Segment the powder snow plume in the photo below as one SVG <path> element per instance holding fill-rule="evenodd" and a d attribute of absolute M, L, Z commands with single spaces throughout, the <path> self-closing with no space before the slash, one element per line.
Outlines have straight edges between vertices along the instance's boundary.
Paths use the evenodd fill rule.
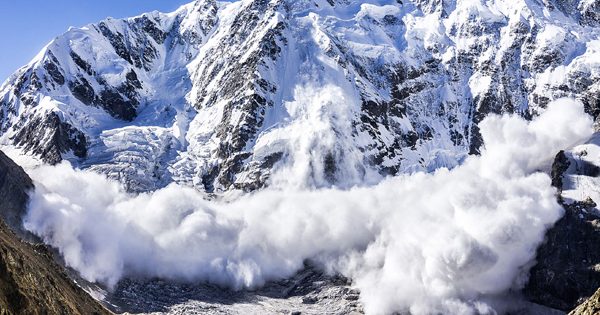
<path fill-rule="evenodd" d="M 304 260 L 310 259 L 333 271 L 349 277 L 361 292 L 361 299 L 368 314 L 386 314 L 396 311 L 414 314 L 493 314 L 494 310 L 484 302 L 486 296 L 493 296 L 521 286 L 526 278 L 526 265 L 531 262 L 546 230 L 563 215 L 549 177 L 538 170 L 548 166 L 557 151 L 587 139 L 592 134 L 592 121 L 584 112 L 581 104 L 568 100 L 559 100 L 550 105 L 546 111 L 530 123 L 516 116 L 490 116 L 479 125 L 486 145 L 481 156 L 471 156 L 453 170 L 440 169 L 431 174 L 419 173 L 386 179 L 370 187 L 310 190 L 282 184 L 229 202 L 208 201 L 194 189 L 173 185 L 152 193 L 131 195 L 123 191 L 119 184 L 94 173 L 74 169 L 68 164 L 40 167 L 30 172 L 37 184 L 26 220 L 25 226 L 60 251 L 68 265 L 79 271 L 86 279 L 113 285 L 121 278 L 130 274 L 209 282 L 240 288 L 259 286 L 268 280 L 289 277 L 302 268 Z"/>

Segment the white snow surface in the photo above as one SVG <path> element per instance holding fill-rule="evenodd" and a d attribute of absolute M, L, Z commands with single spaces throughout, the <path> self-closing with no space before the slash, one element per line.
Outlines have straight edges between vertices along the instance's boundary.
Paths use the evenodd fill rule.
<path fill-rule="evenodd" d="M 514 112 L 542 112 L 544 108 L 531 100 L 539 95 L 551 100 L 566 96 L 555 91 L 573 74 L 583 73 L 591 77 L 600 76 L 599 29 L 582 25 L 558 10 L 548 11 L 540 1 L 448 1 L 437 7 L 433 2 L 380 0 L 358 1 L 336 1 L 334 7 L 326 1 L 265 1 L 264 12 L 256 12 L 257 1 L 220 2 L 201 0 L 184 6 L 172 13 L 153 12 L 125 20 L 108 19 L 102 22 L 108 29 L 121 34 L 131 53 L 148 56 L 144 49 L 151 47 L 157 55 L 138 67 L 123 59 L 95 24 L 71 29 L 55 39 L 33 60 L 14 75 L 0 88 L 0 99 L 13 102 L 15 110 L 3 109 L 1 125 L 7 128 L 0 141 L 8 146 L 24 121 L 53 112 L 85 134 L 89 146 L 86 158 L 81 159 L 67 153 L 62 156 L 80 168 L 90 169 L 120 180 L 132 191 L 152 191 L 174 182 L 204 190 L 203 176 L 226 161 L 219 153 L 223 144 L 236 142 L 234 130 L 254 129 L 244 147 L 233 153 L 244 154 L 242 170 L 233 175 L 232 184 L 247 184 L 259 178 L 274 182 L 273 172 L 294 178 L 296 187 L 350 187 L 378 182 L 386 176 L 378 168 L 396 169 L 401 173 L 432 171 L 440 167 L 454 167 L 464 160 L 469 150 L 473 121 L 473 101 L 498 91 L 498 77 L 485 71 L 485 64 L 500 64 L 510 56 L 522 65 L 531 65 L 532 71 L 518 75 L 529 93 L 514 92 L 503 102 L 511 102 Z M 130 71 L 134 71 L 142 84 L 137 117 L 131 123 L 116 119 L 100 108 L 85 105 L 73 95 L 66 84 L 59 86 L 47 82 L 37 91 L 26 94 L 37 100 L 38 106 L 27 106 L 12 90 L 19 76 L 29 71 L 37 74 L 42 82 L 47 76 L 43 63 L 55 57 L 65 78 L 84 77 L 98 93 L 100 79 L 110 86 L 118 86 Z M 408 93 L 403 100 L 407 113 L 389 117 L 387 122 L 361 123 L 363 100 L 374 100 L 380 105 L 393 99 L 390 90 L 395 85 Z M 234 97 L 224 91 L 232 79 L 227 75 L 249 61 L 268 43 L 274 32 L 273 41 L 281 50 L 273 55 L 262 56 L 254 73 L 247 73 L 248 84 L 238 86 Z M 242 96 L 260 94 L 268 103 L 261 114 L 230 105 Z M 426 72 L 416 80 L 393 84 L 384 74 L 400 67 Z M 167 36 L 162 44 L 139 30 L 142 18 L 150 19 Z M 534 72 L 535 62 L 549 52 L 555 52 L 559 63 Z M 527 46 L 517 31 L 522 23 L 535 26 L 537 31 Z M 69 55 L 72 50 L 89 63 L 95 74 L 90 75 L 77 66 Z M 283 156 L 273 167 L 265 169 L 259 166 L 273 153 Z M 466 55 L 473 57 L 471 68 L 456 69 L 456 60 Z M 325 172 L 327 156 L 333 156 L 336 167 L 333 181 Z M 407 135 L 420 135 L 415 145 L 399 145 Z M 216 182 L 214 192 L 223 192 L 237 188 Z M 257 28 L 250 21 L 237 19 L 245 14 L 256 14 Z M 248 116 L 258 115 L 263 122 L 249 125 Z M 301 174 L 291 174 L 280 169 L 301 170 Z M 523 45 L 519 54 L 515 55 L 515 45 Z M 267 89 L 258 85 L 267 81 Z"/>
<path fill-rule="evenodd" d="M 590 140 L 583 144 L 576 146 L 566 152 L 570 163 L 569 167 L 563 176 L 563 190 L 562 195 L 567 203 L 575 201 L 586 201 L 589 197 L 598 205 L 600 205 L 600 168 L 598 172 L 594 169 L 600 167 L 600 134 L 596 133 Z M 600 216 L 600 212 L 597 205 L 594 210 L 596 215 Z"/>

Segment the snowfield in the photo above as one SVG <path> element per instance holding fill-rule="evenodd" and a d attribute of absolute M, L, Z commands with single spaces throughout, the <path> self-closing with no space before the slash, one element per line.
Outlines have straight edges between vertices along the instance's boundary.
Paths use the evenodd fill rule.
<path fill-rule="evenodd" d="M 110 19 L 78 29 L 73 28 L 53 40 L 34 60 L 9 78 L 1 88 L 0 142 L 53 163 L 66 159 L 79 168 L 90 169 L 121 181 L 132 192 L 152 191 L 176 182 L 212 194 L 261 189 L 278 180 L 271 175 L 291 168 L 304 170 L 302 174 L 293 174 L 297 187 L 348 187 L 379 182 L 387 176 L 457 166 L 471 153 L 479 152 L 481 140 L 477 125 L 488 113 L 515 113 L 528 117 L 542 113 L 550 101 L 566 96 L 582 101 L 589 113 L 597 113 L 600 70 L 598 23 L 584 18 L 592 6 L 586 3 L 576 6 L 543 4 L 531 1 L 364 1 L 245 1 L 222 2 L 203 0 L 190 3 L 171 13 L 154 12 L 123 20 Z"/>

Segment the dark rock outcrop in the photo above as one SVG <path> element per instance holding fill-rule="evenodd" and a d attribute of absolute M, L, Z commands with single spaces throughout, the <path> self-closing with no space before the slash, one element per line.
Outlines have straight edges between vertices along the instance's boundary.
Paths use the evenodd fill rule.
<path fill-rule="evenodd" d="M 0 220 L 0 314 L 4 315 L 29 314 L 62 314 L 66 315 L 77 314 L 85 315 L 94 314 L 111 314 L 106 310 L 72 281 L 58 264 L 54 260 L 51 253 L 42 245 L 34 245 L 22 241 Z"/>
<path fill-rule="evenodd" d="M 562 191 L 563 183 L 563 175 L 565 171 L 569 168 L 570 164 L 568 158 L 562 149 L 556 156 L 552 166 L 551 172 L 552 186 L 556 188 L 560 191 Z"/>
<path fill-rule="evenodd" d="M 600 253 L 597 245 L 600 241 L 600 213 L 595 202 L 589 197 L 574 202 L 571 198 L 563 198 L 562 194 L 563 190 L 573 190 L 573 176 L 586 177 L 596 177 L 600 175 L 598 166 L 589 161 L 585 158 L 588 154 L 587 150 L 580 150 L 576 153 L 572 151 L 560 151 L 556 156 L 551 169 L 552 185 L 558 189 L 558 201 L 564 206 L 565 214 L 546 235 L 545 241 L 537 250 L 537 264 L 531 269 L 529 282 L 524 291 L 525 295 L 534 302 L 565 311 L 571 311 L 586 299 L 593 295 L 600 286 Z"/>
<path fill-rule="evenodd" d="M 44 245 L 25 242 L 21 237 L 23 231 L 21 219 L 26 210 L 28 199 L 28 191 L 33 188 L 32 182 L 24 170 L 7 157 L 4 153 L 0 152 L 0 315 L 33 314 L 62 314 L 66 315 L 77 314 L 85 315 L 94 314 L 111 314 L 73 282 L 67 275 L 63 267 L 57 264 L 49 250 Z"/>
<path fill-rule="evenodd" d="M 32 181 L 22 168 L 15 163 L 2 152 L 0 150 L 0 218 L 12 229 L 16 231 L 22 231 L 22 226 L 21 219 L 25 212 L 28 200 L 28 191 L 34 188 Z"/>
<path fill-rule="evenodd" d="M 600 243 L 600 218 L 593 213 L 595 204 L 584 201 L 565 206 L 565 216 L 547 233 L 545 243 L 537 250 L 537 263 L 531 270 L 529 282 L 524 291 L 526 295 L 531 301 L 554 308 L 566 311 L 570 311 L 592 294 L 600 287 L 600 251 L 597 250 Z"/>
<path fill-rule="evenodd" d="M 568 314 L 570 315 L 595 315 L 600 314 L 600 288 L 593 296 L 574 310 L 573 311 Z"/>
<path fill-rule="evenodd" d="M 84 158 L 87 154 L 87 139 L 83 133 L 69 124 L 61 120 L 58 114 L 51 113 L 46 116 L 33 117 L 29 123 L 21 128 L 12 139 L 16 145 L 20 146 L 26 150 L 32 152 L 40 157 L 45 162 L 51 164 L 56 164 L 62 162 L 62 155 L 71 151 L 77 158 Z"/>

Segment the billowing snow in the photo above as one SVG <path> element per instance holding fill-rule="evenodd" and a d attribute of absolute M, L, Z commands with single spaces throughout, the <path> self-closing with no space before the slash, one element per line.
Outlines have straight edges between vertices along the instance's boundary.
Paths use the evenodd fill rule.
<path fill-rule="evenodd" d="M 454 170 L 442 169 L 430 174 L 423 173 L 386 179 L 376 185 L 348 190 L 330 189 L 307 190 L 297 185 L 305 171 L 303 160 L 312 158 L 301 146 L 297 149 L 300 161 L 289 170 L 283 170 L 275 187 L 228 202 L 205 201 L 205 196 L 194 190 L 174 184 L 153 193 L 133 196 L 123 191 L 117 183 L 95 173 L 75 170 L 68 164 L 29 170 L 38 187 L 33 195 L 25 227 L 59 249 L 67 264 L 77 270 L 88 280 L 114 285 L 122 276 L 135 275 L 192 281 L 207 281 L 235 288 L 257 287 L 269 280 L 289 277 L 302 268 L 305 260 L 310 259 L 333 271 L 340 272 L 352 279 L 368 314 L 385 314 L 408 311 L 412 314 L 497 314 L 486 299 L 522 287 L 531 260 L 546 231 L 562 214 L 549 175 L 536 171 L 547 166 L 556 151 L 587 139 L 592 134 L 592 122 L 580 105 L 568 100 L 562 100 L 550 106 L 549 110 L 529 123 L 516 116 L 490 116 L 480 124 L 486 145 L 481 156 L 472 156 Z"/>

